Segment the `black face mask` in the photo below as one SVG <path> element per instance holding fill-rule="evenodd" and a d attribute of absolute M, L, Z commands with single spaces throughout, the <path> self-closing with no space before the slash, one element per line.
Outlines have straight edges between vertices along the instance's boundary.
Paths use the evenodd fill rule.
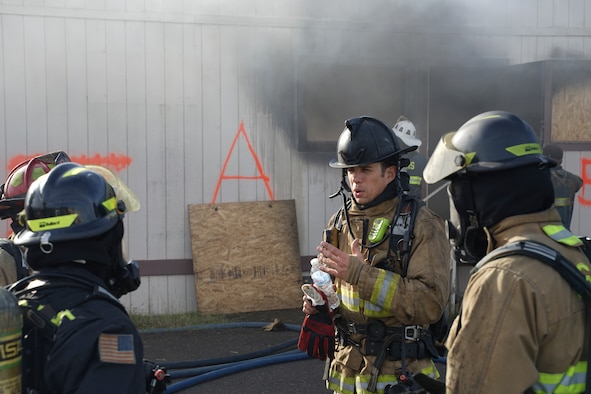
<path fill-rule="evenodd" d="M 459 174 L 453 178 L 449 188 L 449 192 L 453 205 L 449 210 L 458 212 L 450 215 L 456 231 L 453 241 L 457 248 L 461 248 L 466 252 L 466 256 L 478 260 L 482 258 L 486 253 L 488 241 L 484 228 L 490 228 L 508 217 L 538 212 L 548 209 L 554 201 L 554 193 L 551 181 L 549 169 L 535 164 L 501 171 L 486 172 L 467 174 Z"/>

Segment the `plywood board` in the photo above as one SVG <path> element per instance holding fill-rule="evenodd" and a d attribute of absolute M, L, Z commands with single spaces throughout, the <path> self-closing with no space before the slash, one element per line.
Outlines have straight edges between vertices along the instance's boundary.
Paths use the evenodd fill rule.
<path fill-rule="evenodd" d="M 197 304 L 199 313 L 230 313 L 295 308 L 301 305 L 301 296 L 302 272 L 300 266 L 300 259 L 295 204 L 294 200 L 189 205 L 189 213 Z"/>

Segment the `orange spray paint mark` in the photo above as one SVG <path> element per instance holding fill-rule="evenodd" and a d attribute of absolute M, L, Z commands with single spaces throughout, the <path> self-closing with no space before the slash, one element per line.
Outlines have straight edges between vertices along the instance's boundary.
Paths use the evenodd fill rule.
<path fill-rule="evenodd" d="M 583 181 L 583 184 L 581 192 L 578 198 L 579 203 L 583 206 L 591 206 L 591 198 L 585 198 L 585 193 L 586 187 L 591 187 L 591 159 L 583 158 L 581 160 L 581 177 Z"/>
<path fill-rule="evenodd" d="M 221 184 L 222 180 L 237 179 L 257 180 L 261 179 L 264 181 L 267 192 L 271 201 L 275 199 L 269 183 L 269 177 L 264 172 L 264 170 L 260 161 L 250 142 L 245 130 L 243 120 L 240 123 L 239 129 L 235 136 L 227 156 L 224 162 L 221 174 L 218 180 L 211 204 L 215 203 Z M 259 175 L 257 176 L 231 176 L 225 175 L 226 168 L 235 146 L 240 136 L 244 138 L 247 144 L 249 150 L 254 159 Z"/>
<path fill-rule="evenodd" d="M 94 165 L 98 165 L 109 168 L 113 171 L 117 172 L 121 171 L 130 165 L 132 161 L 130 157 L 122 154 L 111 153 L 107 155 L 101 155 L 97 153 L 92 156 L 81 155 L 75 156 L 70 156 L 70 159 L 74 162 L 84 165 L 90 164 Z M 11 158 L 8 163 L 8 171 L 10 171 L 22 162 L 43 154 L 42 152 L 37 154 L 29 155 L 16 155 Z"/>

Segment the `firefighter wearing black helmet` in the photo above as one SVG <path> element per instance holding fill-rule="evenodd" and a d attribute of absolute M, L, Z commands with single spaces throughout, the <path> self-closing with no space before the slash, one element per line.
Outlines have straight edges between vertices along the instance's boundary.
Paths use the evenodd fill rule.
<path fill-rule="evenodd" d="M 343 171 L 342 194 L 345 205 L 329 220 L 327 233 L 332 235 L 318 246 L 318 258 L 325 266 L 321 269 L 333 275 L 341 302 L 338 310 L 334 311 L 337 340 L 335 355 L 329 354 L 330 368 L 327 379 L 327 388 L 339 393 L 394 392 L 415 390 L 412 377 L 421 374 L 435 379 L 440 376 L 432 360 L 437 354 L 428 327 L 442 317 L 448 299 L 450 278 L 449 245 L 441 218 L 408 193 L 408 179 L 401 177 L 400 168 L 406 164 L 401 154 L 416 148 L 400 149 L 392 129 L 378 119 L 367 117 L 357 117 L 347 120 L 337 143 L 337 158 L 328 164 Z M 314 307 L 305 296 L 302 310 L 310 317 L 325 311 Z"/>
<path fill-rule="evenodd" d="M 588 339 L 589 327 L 585 327 L 584 302 L 554 268 L 533 257 L 515 254 L 480 262 L 469 280 L 463 299 L 461 312 L 452 325 L 446 344 L 448 351 L 446 375 L 447 393 L 549 393 L 560 392 L 577 393 L 584 392 L 587 354 L 584 344 Z M 530 125 L 514 114 L 500 111 L 482 113 L 469 120 L 456 131 L 444 136 L 434 151 L 424 171 L 424 177 L 428 184 L 450 179 L 449 193 L 452 207 L 457 211 L 453 244 L 477 262 L 495 250 L 514 242 L 536 241 L 556 250 L 584 271 L 589 272 L 589 262 L 580 249 L 582 242 L 565 228 L 557 211 L 553 206 L 554 196 L 549 167 L 553 165 L 544 157 L 536 136 Z"/>
<path fill-rule="evenodd" d="M 127 211 L 125 202 L 119 199 L 112 186 L 98 173 L 75 163 L 63 163 L 33 182 L 26 194 L 23 220 L 26 227 L 15 236 L 14 243 L 26 249 L 25 255 L 29 265 L 36 273 L 12 285 L 10 289 L 17 297 L 24 316 L 22 384 L 23 392 L 56 393 L 146 393 L 146 373 L 143 362 L 143 346 L 138 332 L 118 299 L 122 295 L 139 287 L 139 273 L 135 262 L 126 262 L 122 252 L 123 214 Z"/>

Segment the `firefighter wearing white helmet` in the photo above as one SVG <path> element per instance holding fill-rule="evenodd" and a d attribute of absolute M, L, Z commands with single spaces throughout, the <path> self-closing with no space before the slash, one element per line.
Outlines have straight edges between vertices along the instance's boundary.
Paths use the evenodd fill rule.
<path fill-rule="evenodd" d="M 395 134 L 401 143 L 401 147 L 406 147 L 417 146 L 416 150 L 410 152 L 405 155 L 409 160 L 409 165 L 402 170 L 409 174 L 410 193 L 420 198 L 424 198 L 426 193 L 426 188 L 423 179 L 423 171 L 427 161 L 427 158 L 421 153 L 418 151 L 423 142 L 416 136 L 416 129 L 414 124 L 404 116 L 400 116 L 397 120 L 393 128 Z"/>
<path fill-rule="evenodd" d="M 535 133 L 528 123 L 510 112 L 492 111 L 475 116 L 454 132 L 444 135 L 432 155 L 424 172 L 425 182 L 434 183 L 445 179 L 451 181 L 449 188 L 450 206 L 457 211 L 453 244 L 473 257 L 478 263 L 470 278 L 464 294 L 460 316 L 455 319 L 446 342 L 447 351 L 446 388 L 449 393 L 579 393 L 584 392 L 588 357 L 586 344 L 589 339 L 590 327 L 586 327 L 584 301 L 554 267 L 543 263 L 541 258 L 521 254 L 497 255 L 498 251 L 507 249 L 506 245 L 521 245 L 535 241 L 560 253 L 569 260 L 566 266 L 575 271 L 574 265 L 588 273 L 591 265 L 581 250 L 582 241 L 563 226 L 559 214 L 553 205 L 554 195 L 550 172 L 551 163 L 544 157 Z"/>

